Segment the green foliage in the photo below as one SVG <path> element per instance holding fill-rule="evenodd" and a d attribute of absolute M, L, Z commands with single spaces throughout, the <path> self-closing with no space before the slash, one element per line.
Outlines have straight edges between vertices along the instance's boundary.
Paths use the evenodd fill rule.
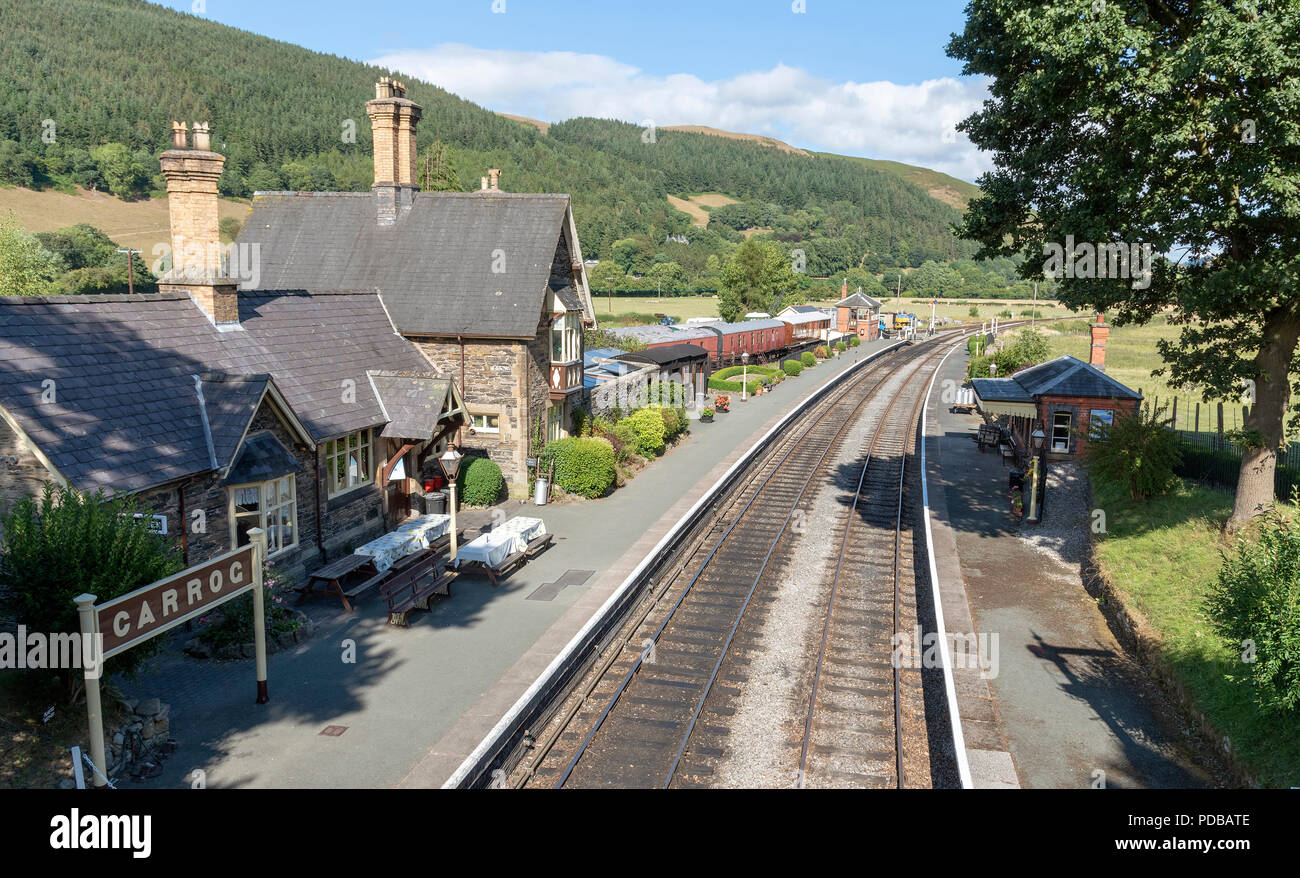
<path fill-rule="evenodd" d="M 253 643 L 255 637 L 253 596 L 251 592 L 225 603 L 214 611 L 215 619 L 199 630 L 199 638 L 217 647 L 232 644 Z M 268 637 L 295 630 L 301 626 L 301 619 L 285 600 L 299 583 L 274 566 L 268 564 L 264 570 L 262 595 L 265 630 Z M 207 622 L 210 617 L 202 617 L 200 623 Z"/>
<path fill-rule="evenodd" d="M 838 352 L 842 353 L 846 351 L 848 346 L 845 342 L 841 341 L 836 341 L 834 345 L 834 349 Z"/>
<path fill-rule="evenodd" d="M 861 337 L 854 335 L 849 338 L 849 345 L 852 347 L 857 347 L 861 345 Z"/>
<path fill-rule="evenodd" d="M 784 372 L 791 377 L 795 377 L 801 374 L 803 367 L 800 362 L 792 360 L 786 360 L 781 364 Z"/>
<path fill-rule="evenodd" d="M 652 458 L 660 455 L 664 452 L 666 435 L 665 423 L 659 408 L 645 407 L 633 412 L 622 422 L 630 426 L 633 432 L 636 451 L 643 457 Z"/>
<path fill-rule="evenodd" d="M 457 481 L 458 495 L 461 503 L 468 506 L 486 506 L 494 504 L 500 496 L 504 486 L 504 479 L 500 466 L 486 457 L 468 457 L 462 462 Z"/>
<path fill-rule="evenodd" d="M 1215 585 L 1205 603 L 1216 630 L 1223 638 L 1229 649 L 1243 658 L 1243 673 L 1228 678 L 1252 684 L 1262 711 L 1271 715 L 1294 715 L 1300 705 L 1300 524 L 1271 510 L 1262 523 L 1257 543 L 1239 537 L 1231 553 L 1226 553 Z"/>
<path fill-rule="evenodd" d="M 550 472 L 554 463 L 554 484 L 566 492 L 590 498 L 605 496 L 616 481 L 616 458 L 614 446 L 605 438 L 589 438 L 567 437 L 548 443 L 542 450 L 540 464 L 542 472 Z"/>
<path fill-rule="evenodd" d="M 640 437 L 636 426 L 628 419 L 621 419 L 612 428 L 610 438 L 615 451 L 618 463 L 623 464 L 628 462 L 634 454 L 639 453 Z"/>
<path fill-rule="evenodd" d="M 585 329 L 584 334 L 584 350 L 592 350 L 610 348 L 621 350 L 627 353 L 631 353 L 646 349 L 644 344 L 632 338 L 619 338 L 607 330 L 599 329 Z"/>
<path fill-rule="evenodd" d="M 719 313 L 725 320 L 734 321 L 752 311 L 773 312 L 774 304 L 781 295 L 797 287 L 800 281 L 793 270 L 790 256 L 773 242 L 749 238 L 736 251 L 732 258 L 722 269 L 718 308 Z"/>
<path fill-rule="evenodd" d="M 11 215 L 0 221 L 0 296 L 44 295 L 57 292 L 54 282 L 65 269 L 59 258 L 41 245 L 40 241 L 18 226 Z"/>
<path fill-rule="evenodd" d="M 1144 500 L 1167 492 L 1176 482 L 1174 471 L 1181 459 L 1178 435 L 1168 428 L 1172 421 L 1164 416 L 1165 406 L 1153 411 L 1148 404 L 1131 413 L 1116 411 L 1112 426 L 1093 425 L 1094 435 L 1088 438 L 1082 457 L 1086 468 L 1094 479 L 1123 487 L 1133 500 Z"/>
<path fill-rule="evenodd" d="M 147 153 L 143 155 L 135 155 L 122 143 L 110 142 L 91 150 L 90 154 L 97 166 L 102 177 L 107 183 L 112 193 L 120 198 L 129 199 L 148 194 L 152 173 L 150 167 L 145 162 L 146 157 L 152 165 L 152 156 Z"/>
<path fill-rule="evenodd" d="M 156 280 L 139 252 L 130 254 L 132 275 L 128 275 L 127 254 L 118 252 L 118 244 L 102 231 L 87 224 L 78 224 L 73 226 L 49 232 L 38 233 L 34 236 L 46 250 L 57 256 L 64 273 L 57 278 L 52 292 L 67 294 L 125 294 L 133 280 L 135 292 L 157 292 Z"/>
<path fill-rule="evenodd" d="M 99 604 L 181 570 L 181 561 L 164 538 L 149 531 L 149 519 L 132 515 L 143 511 L 135 497 L 118 497 L 106 501 L 101 491 L 91 495 L 47 483 L 40 497 L 21 499 L 3 519 L 4 544 L 0 549 L 0 612 L 37 633 L 79 632 L 79 619 L 72 599 L 84 593 L 95 594 Z M 157 638 L 110 659 L 109 671 L 132 672 L 164 642 Z M 63 679 L 68 687 L 75 686 L 79 671 Z"/>
<path fill-rule="evenodd" d="M 689 431 L 689 421 L 679 409 L 663 407 L 658 409 L 664 424 L 665 434 L 665 442 L 670 443 L 674 442 Z"/>
<path fill-rule="evenodd" d="M 800 361 L 803 367 L 808 368 L 816 366 L 816 358 L 813 352 L 805 351 L 800 356 Z"/>
<path fill-rule="evenodd" d="M 979 309 L 975 306 L 971 306 L 968 310 L 968 315 L 971 317 L 979 317 Z M 1009 312 L 1004 311 L 1003 314 L 1009 316 Z"/>

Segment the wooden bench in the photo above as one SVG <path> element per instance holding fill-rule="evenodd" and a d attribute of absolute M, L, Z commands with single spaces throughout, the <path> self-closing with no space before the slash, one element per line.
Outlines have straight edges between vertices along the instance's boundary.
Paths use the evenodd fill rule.
<path fill-rule="evenodd" d="M 550 547 L 553 543 L 554 536 L 550 533 L 546 533 L 537 537 L 529 542 L 524 553 L 530 560 Z"/>
<path fill-rule="evenodd" d="M 308 575 L 306 585 L 299 589 L 298 603 L 302 603 L 311 594 L 318 593 L 315 586 L 318 581 L 326 586 L 325 591 L 333 593 L 339 597 L 345 610 L 350 613 L 353 608 L 349 601 L 349 597 L 355 597 L 380 582 L 388 574 L 377 571 L 371 558 L 361 555 L 350 554 L 341 557 Z"/>
<path fill-rule="evenodd" d="M 1002 440 L 1000 428 L 995 425 L 987 424 L 983 424 L 979 426 L 976 436 L 976 440 L 980 451 L 982 452 L 986 446 L 996 447 Z"/>
<path fill-rule="evenodd" d="M 429 598 L 436 594 L 450 595 L 450 585 L 456 574 L 447 570 L 445 558 L 426 549 L 414 562 L 404 565 L 381 584 L 380 589 L 388 608 L 388 623 L 405 627 L 407 623 L 406 615 L 413 609 L 429 609 Z"/>

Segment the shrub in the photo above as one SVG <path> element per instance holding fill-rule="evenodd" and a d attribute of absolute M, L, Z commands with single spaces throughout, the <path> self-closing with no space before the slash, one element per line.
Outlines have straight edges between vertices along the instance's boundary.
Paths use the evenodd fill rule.
<path fill-rule="evenodd" d="M 674 442 L 688 431 L 688 421 L 678 409 L 674 408 L 659 408 L 665 429 L 665 442 Z"/>
<path fill-rule="evenodd" d="M 147 512 L 133 496 L 105 500 L 102 491 L 87 495 L 70 488 L 46 484 L 40 497 L 22 498 L 3 519 L 4 544 L 0 551 L 0 610 L 6 618 L 36 633 L 79 633 L 79 614 L 72 599 L 83 593 L 96 594 L 99 604 L 179 571 L 183 565 L 170 543 L 149 530 L 149 518 L 133 518 L 134 513 Z M 167 638 L 155 638 L 108 661 L 108 672 L 129 672 L 160 649 Z M 59 678 L 70 696 L 79 691 L 83 678 L 82 670 L 38 672 L 45 681 Z"/>
<path fill-rule="evenodd" d="M 554 485 L 566 492 L 590 498 L 603 497 L 614 484 L 616 472 L 616 453 L 611 441 L 601 438 L 567 437 L 547 443 L 541 452 L 539 462 L 541 472 L 549 473 L 554 464 Z"/>
<path fill-rule="evenodd" d="M 1176 433 L 1167 428 L 1171 420 L 1164 417 L 1165 406 L 1153 411 L 1145 404 L 1141 409 L 1132 413 L 1116 413 L 1113 424 L 1109 428 L 1099 427 L 1088 441 L 1082 456 L 1084 463 L 1092 477 L 1125 488 L 1133 499 L 1142 500 L 1164 493 L 1172 486 L 1175 478 L 1174 471 L 1180 460 L 1179 440 Z"/>
<path fill-rule="evenodd" d="M 815 349 L 814 354 L 817 359 L 825 359 L 829 357 L 829 350 L 824 346 L 819 346 Z"/>
<path fill-rule="evenodd" d="M 1245 537 L 1238 538 L 1233 554 L 1223 553 L 1224 563 L 1206 604 L 1216 630 L 1226 641 L 1230 651 L 1242 657 L 1243 674 L 1229 679 L 1251 682 L 1262 710 L 1272 715 L 1294 712 L 1300 704 L 1300 525 L 1273 510 L 1265 514 L 1257 545 Z"/>
<path fill-rule="evenodd" d="M 217 647 L 233 644 L 253 643 L 255 637 L 254 626 L 253 598 L 251 594 L 228 601 L 215 610 L 220 619 L 199 631 L 199 638 Z M 263 607 L 266 633 L 269 637 L 295 630 L 301 626 L 301 620 L 285 602 L 285 596 L 297 586 L 297 582 L 269 563 L 265 568 L 263 582 Z"/>
<path fill-rule="evenodd" d="M 615 444 L 616 456 L 619 463 L 625 463 L 630 460 L 631 456 L 639 451 L 639 435 L 634 425 L 627 419 L 622 419 L 613 428 L 613 438 L 617 444 Z"/>
<path fill-rule="evenodd" d="M 798 376 L 802 372 L 803 367 L 799 362 L 792 360 L 787 360 L 782 363 L 782 368 L 785 373 L 792 377 Z"/>
<path fill-rule="evenodd" d="M 1005 309 L 999 312 L 998 316 L 1002 318 L 1011 318 L 1012 313 L 1009 309 Z M 971 316 L 977 316 L 976 314 Z"/>
<path fill-rule="evenodd" d="M 572 409 L 571 415 L 573 428 L 572 435 L 579 437 L 583 435 L 585 428 L 589 426 L 590 422 L 588 414 L 584 408 L 577 406 Z"/>
<path fill-rule="evenodd" d="M 861 345 L 861 338 L 855 335 L 850 337 L 848 343 L 850 347 L 857 347 Z"/>
<path fill-rule="evenodd" d="M 663 453 L 665 446 L 665 425 L 659 409 L 646 407 L 637 410 L 625 419 L 625 423 L 629 424 L 635 432 L 635 447 L 640 455 L 648 458 L 657 456 Z"/>
<path fill-rule="evenodd" d="M 706 406 L 702 408 L 701 413 L 702 417 L 710 417 L 710 418 L 715 416 L 715 409 L 710 406 Z"/>
<path fill-rule="evenodd" d="M 834 345 L 834 349 L 838 352 L 845 352 L 847 349 L 847 345 L 842 341 L 837 341 Z"/>
<path fill-rule="evenodd" d="M 806 351 L 801 354 L 800 361 L 804 367 L 813 367 L 816 363 L 816 358 L 813 352 Z"/>
<path fill-rule="evenodd" d="M 487 506 L 496 502 L 504 487 L 504 479 L 499 465 L 485 457 L 473 457 L 463 461 L 457 481 L 458 495 L 462 504 L 470 506 Z"/>

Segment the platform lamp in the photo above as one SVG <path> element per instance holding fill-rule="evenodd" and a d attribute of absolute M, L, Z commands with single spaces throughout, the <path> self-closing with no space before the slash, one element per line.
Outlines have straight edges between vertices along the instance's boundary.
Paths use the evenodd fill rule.
<path fill-rule="evenodd" d="M 747 401 L 747 363 L 749 358 L 749 354 L 747 351 L 741 353 L 742 365 L 742 401 Z"/>
<path fill-rule="evenodd" d="M 1046 477 L 1043 472 L 1045 461 L 1041 461 L 1046 438 L 1040 424 L 1031 434 L 1031 442 L 1034 454 L 1029 515 L 1029 521 L 1038 521 L 1039 517 L 1038 501 L 1039 493 L 1039 480 Z"/>
<path fill-rule="evenodd" d="M 451 537 L 450 548 L 450 560 L 455 562 L 458 552 L 458 536 L 456 520 L 456 509 L 457 503 L 456 494 L 457 478 L 463 455 L 457 452 L 454 445 L 449 445 L 447 449 L 438 459 L 440 466 L 449 482 L 450 520 Z"/>

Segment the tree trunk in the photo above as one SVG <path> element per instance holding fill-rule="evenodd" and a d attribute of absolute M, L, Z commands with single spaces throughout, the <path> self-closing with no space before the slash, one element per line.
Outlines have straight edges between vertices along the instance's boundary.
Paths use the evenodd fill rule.
<path fill-rule="evenodd" d="M 1235 530 L 1273 505 L 1274 481 L 1278 453 L 1284 442 L 1284 419 L 1290 402 L 1290 368 L 1300 334 L 1300 321 L 1290 311 L 1276 310 L 1266 316 L 1261 347 L 1255 359 L 1256 375 L 1255 398 L 1244 426 L 1248 434 L 1257 431 L 1256 438 L 1263 437 L 1262 446 L 1253 444 L 1244 449 L 1232 516 L 1228 523 L 1229 530 Z"/>

